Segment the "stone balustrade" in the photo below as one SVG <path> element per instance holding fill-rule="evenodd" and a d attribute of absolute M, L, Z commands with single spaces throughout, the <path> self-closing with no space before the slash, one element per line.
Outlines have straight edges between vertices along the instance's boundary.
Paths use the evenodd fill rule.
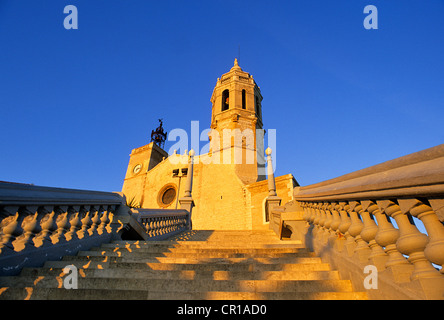
<path fill-rule="evenodd" d="M 132 209 L 132 216 L 145 228 L 144 240 L 151 240 L 153 241 L 162 240 L 184 231 L 191 229 L 190 221 L 189 217 L 190 213 L 184 209 L 173 209 L 169 210 L 161 209 Z"/>
<path fill-rule="evenodd" d="M 86 249 L 109 241 L 114 238 L 118 239 L 125 226 L 119 219 L 128 215 L 128 209 L 123 195 L 118 193 L 44 187 L 22 184 L 10 183 L 1 183 L 0 184 L 0 275 L 7 275 L 17 274 L 24 266 L 38 266 L 50 259 L 60 259 L 63 255 L 74 254 L 80 250 Z"/>
<path fill-rule="evenodd" d="M 43 187 L 24 184 L 0 182 L 0 276 L 18 274 L 23 267 L 37 267 L 43 265 L 46 260 L 60 260 L 63 256 L 76 254 L 81 250 L 86 250 L 110 241 L 130 239 L 139 240 L 160 240 L 187 229 L 191 229 L 191 210 L 194 205 L 191 195 L 191 182 L 188 183 L 189 195 L 179 200 L 182 209 L 170 210 L 131 209 L 127 206 L 125 196 L 121 193 Z"/>
<path fill-rule="evenodd" d="M 334 265 L 346 276 L 353 279 L 357 290 L 363 289 L 363 279 L 368 275 L 363 272 L 365 266 L 372 265 L 376 267 L 379 275 L 379 289 L 369 292 L 371 297 L 377 299 L 444 299 L 444 145 L 438 146 L 320 183 L 295 189 L 293 202 L 274 210 L 275 215 L 291 206 L 293 211 L 298 212 L 307 223 L 303 241 L 323 258 Z"/>

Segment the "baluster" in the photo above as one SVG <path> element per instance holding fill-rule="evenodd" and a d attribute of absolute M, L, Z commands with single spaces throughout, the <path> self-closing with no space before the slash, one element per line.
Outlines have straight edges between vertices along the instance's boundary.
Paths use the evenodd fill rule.
<path fill-rule="evenodd" d="M 168 217 L 165 217 L 164 220 L 164 229 L 166 234 L 170 232 L 170 221 Z"/>
<path fill-rule="evenodd" d="M 329 206 L 330 212 L 332 213 L 333 219 L 330 226 L 331 230 L 336 234 L 337 234 L 339 225 L 341 224 L 341 219 L 338 211 L 337 210 L 338 203 L 336 202 L 332 202 Z"/>
<path fill-rule="evenodd" d="M 336 208 L 337 203 L 336 202 L 332 202 L 328 204 L 327 208 L 330 212 L 332 216 L 332 218 L 330 226 L 330 234 L 327 241 L 329 245 L 333 248 L 335 248 L 336 241 L 338 238 L 338 228 L 341 222 L 339 214 Z"/>
<path fill-rule="evenodd" d="M 320 230 L 319 231 L 319 226 L 316 222 L 316 220 L 318 217 L 317 203 L 315 202 L 311 202 L 309 206 L 312 213 L 311 218 L 310 216 L 310 221 L 313 227 L 312 230 L 313 237 L 317 238 L 319 234 Z"/>
<path fill-rule="evenodd" d="M 341 220 L 343 221 L 339 227 L 340 231 L 344 234 L 346 238 L 345 247 L 346 250 L 348 255 L 351 256 L 353 255 L 355 247 L 356 247 L 356 242 L 355 240 L 356 234 L 352 235 L 350 231 L 353 223 L 350 206 L 351 205 L 347 202 L 340 202 L 340 204 L 345 212 L 346 213 L 342 213 L 342 215 L 345 217 Z M 363 227 L 362 222 L 361 223 L 361 227 Z M 356 212 L 353 213 L 356 215 L 357 218 Z M 358 234 L 359 234 L 361 230 L 359 230 Z M 358 219 L 360 222 L 359 218 Z"/>
<path fill-rule="evenodd" d="M 0 232 L 1 237 L 0 246 L 0 254 L 3 255 L 10 254 L 14 252 L 13 244 L 12 243 L 15 239 L 14 234 L 17 227 L 19 227 L 19 212 L 18 214 L 19 206 L 6 206 L 0 209 L 0 213 L 3 218 L 0 224 Z"/>
<path fill-rule="evenodd" d="M 167 231 L 167 222 L 166 217 L 162 217 L 161 219 L 161 223 L 162 227 L 161 230 L 161 234 L 165 234 Z"/>
<path fill-rule="evenodd" d="M 344 216 L 344 212 L 346 215 L 346 213 L 343 209 L 343 203 L 342 202 L 338 203 L 334 203 L 334 211 L 336 211 L 339 217 L 335 219 L 339 221 L 339 223 L 336 229 L 336 234 L 337 236 L 335 242 L 334 241 L 335 249 L 341 253 L 343 249 L 345 244 L 346 239 L 345 234 L 347 231 L 350 223 L 347 220 Z M 336 225 L 334 222 L 334 226 Z"/>
<path fill-rule="evenodd" d="M 313 212 L 311 206 L 311 202 L 306 201 L 302 203 L 302 205 L 305 211 L 304 218 L 307 222 L 306 226 L 307 228 L 307 234 L 308 234 L 313 238 L 315 237 L 314 226 L 312 222 L 314 219 Z"/>
<path fill-rule="evenodd" d="M 300 204 L 304 211 L 303 219 L 309 224 L 309 219 L 311 215 L 311 212 L 309 211 L 307 202 L 303 201 L 301 201 Z"/>
<path fill-rule="evenodd" d="M 148 218 L 147 224 L 149 232 L 148 232 L 150 237 L 153 237 L 155 234 L 154 226 L 154 222 L 153 218 Z"/>
<path fill-rule="evenodd" d="M 349 233 L 354 237 L 356 244 L 353 252 L 349 252 L 352 254 L 356 253 L 360 262 L 365 262 L 367 261 L 371 251 L 366 241 L 362 240 L 361 233 L 364 227 L 364 224 L 359 216 L 362 212 L 362 205 L 357 201 L 352 201 L 349 203 L 350 207 L 350 215 L 352 222 L 349 228 Z"/>
<path fill-rule="evenodd" d="M 337 211 L 338 209 L 341 218 L 341 222 L 339 226 L 338 225 L 338 230 L 347 238 L 351 237 L 348 231 L 348 230 L 351 224 L 351 220 L 348 214 L 349 206 L 347 202 L 340 202 L 337 206 Z"/>
<path fill-rule="evenodd" d="M 337 208 L 339 212 L 341 218 L 341 222 L 339 226 L 338 227 L 339 232 L 344 235 L 345 238 L 348 243 L 353 240 L 350 235 L 348 231 L 351 224 L 351 219 L 348 214 L 349 206 L 347 202 L 339 202 Z"/>
<path fill-rule="evenodd" d="M 378 227 L 373 219 L 373 217 L 367 210 L 372 202 L 367 200 L 361 201 L 362 210 L 361 215 L 363 219 L 364 227 L 361 232 L 361 236 L 363 240 L 367 242 L 370 248 L 371 252 L 369 257 L 378 269 L 382 265 L 382 269 L 384 266 L 387 258 L 387 254 L 383 250 L 381 246 L 376 242 L 375 237 L 378 231 Z"/>
<path fill-rule="evenodd" d="M 319 239 L 322 239 L 324 233 L 324 229 L 319 225 L 319 221 L 321 220 L 321 212 L 320 210 L 322 203 L 318 202 L 313 202 L 313 206 L 312 207 L 315 213 L 315 215 L 313 221 L 314 229 L 312 230 L 316 232 L 312 233 Z"/>
<path fill-rule="evenodd" d="M 414 199 L 414 206 L 410 210 L 410 214 L 415 217 L 416 217 L 422 221 L 427 232 L 429 237 L 429 242 L 426 247 L 424 251 L 425 257 L 430 261 L 434 263 L 442 266 L 441 273 L 444 273 L 444 225 L 439 221 L 438 217 L 430 205 L 426 204 L 420 200 Z"/>
<path fill-rule="evenodd" d="M 417 229 L 409 212 L 412 202 L 409 200 L 399 199 L 398 202 L 399 206 L 393 206 L 398 210 L 394 210 L 389 214 L 395 219 L 400 231 L 400 235 L 396 243 L 397 248 L 400 252 L 409 256 L 408 260 L 415 266 L 411 277 L 412 280 L 423 278 L 428 278 L 441 277 L 440 273 L 436 270 L 426 258 L 424 254 L 424 250 L 429 240 L 428 239 L 427 235 L 423 234 Z"/>
<path fill-rule="evenodd" d="M 54 212 L 55 210 L 57 216 L 56 221 L 57 228 L 55 232 L 51 235 L 51 240 L 53 244 L 61 243 L 66 242 L 65 234 L 66 230 L 69 226 L 68 215 L 68 211 L 67 213 L 68 207 L 66 206 L 57 206 L 54 208 Z"/>
<path fill-rule="evenodd" d="M 89 209 L 89 206 L 82 206 L 79 211 L 80 216 L 81 220 L 81 227 L 79 231 L 77 231 L 77 236 L 80 240 L 81 239 L 85 238 L 88 234 L 88 229 L 91 227 L 92 223 L 91 217 L 90 215 L 91 213 Z"/>
<path fill-rule="evenodd" d="M 108 208 L 106 209 L 103 207 L 101 207 L 101 211 L 103 211 L 103 213 L 100 219 L 100 224 L 97 229 L 99 235 L 101 235 L 106 231 L 105 229 L 107 225 L 110 221 L 109 217 L 108 219 L 108 215 L 109 213 Z"/>
<path fill-rule="evenodd" d="M 108 207 L 108 223 L 105 228 L 105 229 L 107 232 L 108 233 L 112 233 L 113 231 L 113 223 L 116 210 L 116 206 L 115 205 L 111 205 L 109 206 Z"/>
<path fill-rule="evenodd" d="M 39 248 L 42 247 L 51 245 L 51 235 L 57 228 L 54 217 L 55 216 L 54 207 L 52 206 L 43 206 L 38 209 L 43 216 L 40 222 L 41 232 L 33 239 L 35 247 Z"/>
<path fill-rule="evenodd" d="M 309 223 L 313 225 L 314 228 L 314 224 L 313 222 L 316 216 L 315 213 L 315 209 L 313 207 L 314 203 L 313 202 L 309 202 L 308 204 L 308 208 L 310 212 Z"/>
<path fill-rule="evenodd" d="M 157 218 L 153 217 L 151 218 L 150 219 L 150 237 L 155 237 L 156 235 L 156 219 Z"/>
<path fill-rule="evenodd" d="M 179 215 L 176 220 L 176 230 L 182 229 L 182 219 Z"/>
<path fill-rule="evenodd" d="M 313 229 L 314 231 L 313 219 L 314 221 L 313 211 L 311 207 L 311 202 L 305 202 L 305 209 L 307 212 L 307 219 L 306 219 L 308 226 L 311 230 L 312 235 L 314 236 Z"/>
<path fill-rule="evenodd" d="M 16 239 L 13 243 L 14 249 L 17 252 L 19 252 L 34 246 L 33 239 L 36 234 L 40 231 L 40 228 L 38 218 L 37 206 L 28 206 L 19 208 L 19 214 L 24 216 L 21 225 L 22 232 L 20 236 L 16 237 Z"/>
<path fill-rule="evenodd" d="M 175 221 L 176 217 L 174 216 L 175 217 L 171 217 L 169 220 L 169 232 L 171 232 L 175 231 Z"/>
<path fill-rule="evenodd" d="M 367 207 L 366 211 L 368 211 L 370 215 L 374 217 L 378 223 L 377 227 L 377 231 L 374 237 L 375 242 L 378 246 L 381 249 L 382 253 L 375 256 L 370 255 L 371 259 L 372 257 L 373 263 L 378 269 L 380 271 L 384 270 L 389 257 L 386 250 L 385 251 L 383 247 L 377 240 L 378 233 L 382 232 L 381 231 L 382 226 L 379 224 L 382 220 L 380 216 L 380 212 L 378 207 L 373 201 L 369 200 L 367 200 L 365 206 Z"/>
<path fill-rule="evenodd" d="M 175 218 L 173 231 L 177 231 L 177 230 L 181 229 L 180 217 L 178 216 L 175 217 Z"/>
<path fill-rule="evenodd" d="M 385 247 L 385 252 L 390 256 L 386 263 L 386 267 L 391 267 L 401 265 L 406 265 L 410 266 L 410 264 L 406 258 L 399 252 L 396 246 L 396 243 L 400 233 L 399 230 L 395 229 L 392 224 L 388 217 L 394 212 L 398 210 L 397 204 L 390 200 L 378 200 L 377 203 L 378 209 L 375 209 L 376 217 L 379 227 L 378 233 L 377 233 L 375 238 L 378 244 Z M 408 273 L 407 271 L 402 273 Z"/>
<path fill-rule="evenodd" d="M 158 221 L 158 217 L 154 217 L 152 220 L 153 230 L 153 237 L 156 237 L 157 236 L 159 231 L 158 229 L 159 225 Z"/>
<path fill-rule="evenodd" d="M 95 236 L 99 233 L 97 233 L 97 228 L 100 222 L 100 215 L 101 217 L 100 207 L 95 206 L 91 206 L 90 210 L 91 216 L 92 214 L 91 222 L 92 222 L 91 226 L 88 230 L 89 235 L 91 236 Z"/>
<path fill-rule="evenodd" d="M 320 218 L 321 220 L 321 216 L 320 209 L 321 203 L 318 202 L 313 204 L 313 207 L 315 211 L 315 217 L 313 221 L 313 222 L 316 227 L 318 233 L 320 233 L 322 228 L 321 227 L 319 224 Z"/>
<path fill-rule="evenodd" d="M 157 217 L 155 219 L 155 236 L 161 235 L 160 234 L 160 219 L 161 218 Z"/>
<path fill-rule="evenodd" d="M 324 203 L 318 203 L 318 205 L 317 205 L 319 210 L 320 216 L 318 223 L 324 234 L 325 231 L 325 229 L 324 227 L 325 221 L 327 217 L 325 212 Z"/>
<path fill-rule="evenodd" d="M 68 218 L 69 226 L 70 224 L 69 230 L 65 235 L 65 237 L 67 241 L 78 240 L 77 233 L 77 229 L 78 231 L 81 227 L 80 217 L 79 216 L 80 206 L 70 206 L 68 209 Z"/>
<path fill-rule="evenodd" d="M 163 233 L 163 219 L 164 218 L 160 217 L 158 219 L 158 235 L 162 235 Z"/>
<path fill-rule="evenodd" d="M 327 209 L 328 203 L 322 202 L 324 203 L 319 203 L 319 209 L 321 213 L 321 218 L 319 222 L 322 232 L 320 240 L 324 243 L 328 240 L 329 232 L 327 225 L 326 227 L 326 222 L 328 218 L 328 213 L 327 215 L 328 210 Z"/>
<path fill-rule="evenodd" d="M 328 202 L 324 202 L 323 208 L 326 214 L 326 219 L 324 223 L 324 227 L 327 232 L 327 236 L 325 240 L 326 241 L 328 241 L 328 237 L 330 236 L 332 232 L 331 228 L 331 224 L 333 220 L 333 216 L 330 210 L 330 205 Z"/>
<path fill-rule="evenodd" d="M 166 217 L 162 217 L 161 220 L 161 226 L 162 224 L 161 230 L 161 234 L 165 234 L 167 231 L 167 219 Z"/>
<path fill-rule="evenodd" d="M 154 218 L 150 217 L 151 218 L 148 218 L 147 224 L 149 227 L 149 235 L 150 237 L 154 237 L 155 236 L 155 232 L 154 228 L 155 226 L 154 222 Z"/>

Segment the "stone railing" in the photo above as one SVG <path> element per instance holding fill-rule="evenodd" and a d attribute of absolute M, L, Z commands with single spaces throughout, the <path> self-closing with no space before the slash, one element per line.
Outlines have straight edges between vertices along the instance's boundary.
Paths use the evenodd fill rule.
<path fill-rule="evenodd" d="M 152 241 L 163 240 L 179 233 L 191 229 L 190 220 L 190 213 L 184 209 L 131 209 L 131 214 L 142 227 L 144 232 L 140 232 L 144 241 Z"/>
<path fill-rule="evenodd" d="M 63 255 L 74 254 L 79 251 L 92 247 L 119 237 L 124 230 L 124 224 L 118 219 L 128 215 L 128 209 L 125 204 L 125 197 L 118 193 L 43 187 L 23 184 L 9 183 L 0 183 L 0 275 L 9 275 L 16 274 L 25 266 L 38 266 L 50 259 L 60 259 Z"/>
<path fill-rule="evenodd" d="M 356 290 L 368 290 L 370 297 L 376 299 L 444 299 L 444 207 L 444 144 L 320 183 L 295 189 L 293 202 L 283 207 L 278 207 L 272 212 L 276 215 L 285 211 L 299 214 L 295 221 L 308 221 L 302 240 L 318 254 L 337 268 L 345 277 L 352 278 Z M 377 271 L 376 286 L 365 285 L 369 275 L 367 266 L 373 266 Z M 289 225 L 289 221 L 281 221 L 282 226 Z"/>

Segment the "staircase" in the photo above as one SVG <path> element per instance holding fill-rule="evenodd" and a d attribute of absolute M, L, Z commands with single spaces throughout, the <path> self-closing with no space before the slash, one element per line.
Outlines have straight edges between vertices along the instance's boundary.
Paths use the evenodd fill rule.
<path fill-rule="evenodd" d="M 336 299 L 367 299 L 367 294 L 363 292 L 353 292 L 351 281 L 340 279 L 338 271 L 331 270 L 329 265 L 294 241 L 279 241 L 273 231 L 197 231 L 193 230 L 181 234 L 169 240 L 152 242 L 130 241 L 118 241 L 102 245 L 101 247 L 79 252 L 77 256 L 65 256 L 62 261 L 49 261 L 41 268 L 24 268 L 18 277 L 0 277 L 0 299 L 136 299 L 177 300 L 198 299 L 231 300 L 253 299 L 257 300 Z M 65 289 L 63 268 L 68 265 L 75 265 L 78 269 L 78 289 Z"/>

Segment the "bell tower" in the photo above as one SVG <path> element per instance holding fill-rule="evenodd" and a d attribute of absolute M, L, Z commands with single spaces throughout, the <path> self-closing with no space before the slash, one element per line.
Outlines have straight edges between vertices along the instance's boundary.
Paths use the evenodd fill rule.
<path fill-rule="evenodd" d="M 246 184 L 265 179 L 264 172 L 265 161 L 264 156 L 264 134 L 262 118 L 262 96 L 259 87 L 250 74 L 242 70 L 236 58 L 233 67 L 218 79 L 211 98 L 212 107 L 211 130 L 210 137 L 211 143 L 210 145 L 212 156 L 219 157 L 220 163 L 232 165 L 238 177 Z"/>

